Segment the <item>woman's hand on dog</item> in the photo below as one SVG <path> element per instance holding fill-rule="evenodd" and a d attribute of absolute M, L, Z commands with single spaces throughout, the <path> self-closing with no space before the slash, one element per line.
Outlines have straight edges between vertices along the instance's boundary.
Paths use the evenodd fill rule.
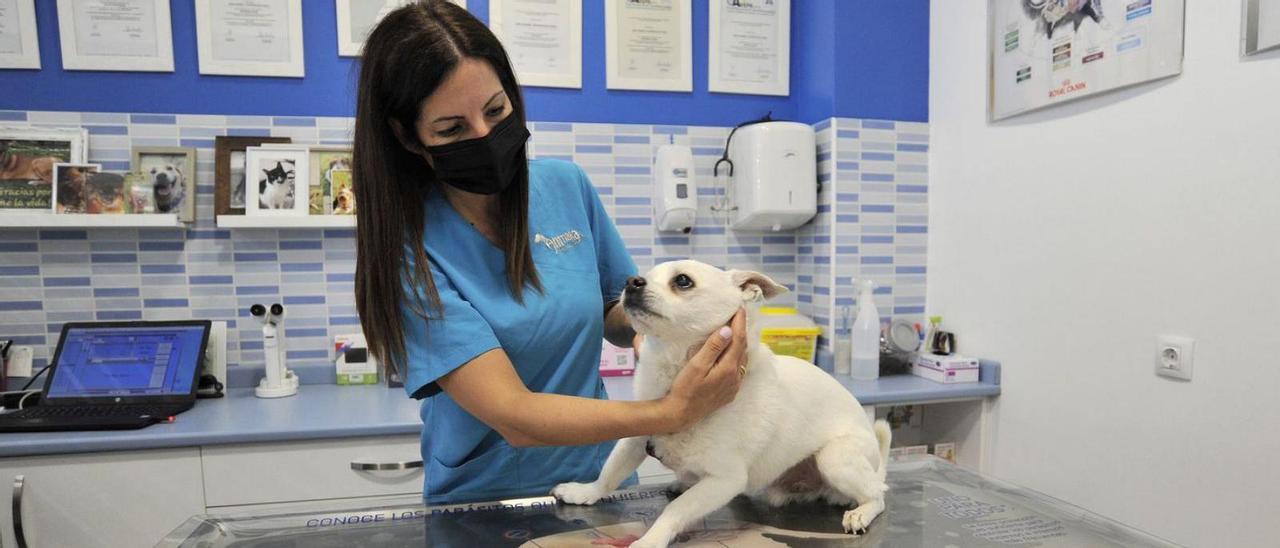
<path fill-rule="evenodd" d="M 734 400 L 744 376 L 742 366 L 746 360 L 746 342 L 745 311 L 739 310 L 727 326 L 712 334 L 700 349 L 694 352 L 674 381 L 670 392 L 667 397 L 673 404 L 683 430 L 696 423 L 708 414 Z"/>

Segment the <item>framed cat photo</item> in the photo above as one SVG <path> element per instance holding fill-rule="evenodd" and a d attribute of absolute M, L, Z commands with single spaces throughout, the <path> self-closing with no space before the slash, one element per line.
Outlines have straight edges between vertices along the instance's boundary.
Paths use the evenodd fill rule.
<path fill-rule="evenodd" d="M 283 148 L 249 147 L 246 151 L 246 215 L 257 216 L 307 216 L 310 202 L 308 189 L 309 173 L 309 150 L 305 147 Z"/>
<path fill-rule="evenodd" d="M 228 136 L 216 136 L 215 141 L 215 215 L 244 215 L 246 207 L 247 184 L 245 171 L 246 163 L 245 152 L 248 147 L 255 147 L 268 144 L 286 144 L 291 142 L 290 137 Z"/>
<path fill-rule="evenodd" d="M 195 148 L 177 147 L 135 147 L 132 151 L 132 168 L 134 172 L 143 174 L 144 180 L 144 188 L 149 187 L 151 191 L 151 201 L 154 213 L 167 214 L 176 214 L 179 220 L 186 223 L 194 222 L 195 215 L 196 189 L 195 179 L 196 153 Z"/>

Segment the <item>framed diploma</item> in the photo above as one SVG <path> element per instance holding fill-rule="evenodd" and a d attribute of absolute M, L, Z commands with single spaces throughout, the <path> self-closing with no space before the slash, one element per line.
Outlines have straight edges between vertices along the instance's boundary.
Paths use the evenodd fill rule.
<path fill-rule="evenodd" d="M 34 6 L 34 0 L 0 0 L 0 69 L 41 69 Z"/>
<path fill-rule="evenodd" d="M 168 0 L 57 0 L 57 6 L 63 67 L 67 70 L 138 71 L 149 72 L 172 72 L 174 68 L 170 9 Z"/>
<path fill-rule="evenodd" d="M 502 42 L 512 62 L 520 84 L 528 86 L 571 88 L 581 88 L 582 72 L 582 41 L 581 2 L 577 0 L 490 0 L 490 27 Z"/>
<path fill-rule="evenodd" d="M 302 0 L 259 0 L 236 2 L 221 0 L 195 0 L 200 74 L 303 78 L 305 74 L 302 28 Z"/>
<path fill-rule="evenodd" d="M 692 91 L 692 0 L 648 0 L 641 2 L 630 0 L 605 0 L 607 76 L 607 88 L 614 89 L 671 91 Z"/>
<path fill-rule="evenodd" d="M 785 96 L 789 95 L 790 33 L 790 0 L 708 0 L 710 4 L 709 51 L 709 91 L 718 92 Z"/>
<path fill-rule="evenodd" d="M 411 4 L 415 0 L 335 0 L 338 35 L 338 48 L 340 56 L 355 57 L 360 55 L 366 37 L 387 13 L 405 5 Z M 466 0 L 449 0 L 454 4 L 466 9 Z"/>

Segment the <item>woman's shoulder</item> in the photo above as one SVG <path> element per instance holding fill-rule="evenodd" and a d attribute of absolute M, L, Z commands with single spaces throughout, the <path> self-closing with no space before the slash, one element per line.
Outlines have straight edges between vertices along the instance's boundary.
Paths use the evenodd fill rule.
<path fill-rule="evenodd" d="M 530 184 L 545 190 L 568 192 L 580 192 L 587 182 L 587 178 L 582 168 L 574 162 L 557 159 L 536 159 L 528 161 L 529 168 Z"/>

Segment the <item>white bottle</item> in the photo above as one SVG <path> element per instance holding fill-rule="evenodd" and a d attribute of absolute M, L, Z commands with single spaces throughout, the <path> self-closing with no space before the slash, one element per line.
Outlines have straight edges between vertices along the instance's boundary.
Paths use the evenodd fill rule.
<path fill-rule="evenodd" d="M 876 380 L 879 375 L 880 340 L 881 336 L 879 313 L 874 303 L 873 293 L 874 283 L 868 279 L 863 279 L 856 282 L 859 289 L 858 304 L 858 312 L 851 332 L 852 346 L 852 357 L 851 376 L 856 380 Z"/>

